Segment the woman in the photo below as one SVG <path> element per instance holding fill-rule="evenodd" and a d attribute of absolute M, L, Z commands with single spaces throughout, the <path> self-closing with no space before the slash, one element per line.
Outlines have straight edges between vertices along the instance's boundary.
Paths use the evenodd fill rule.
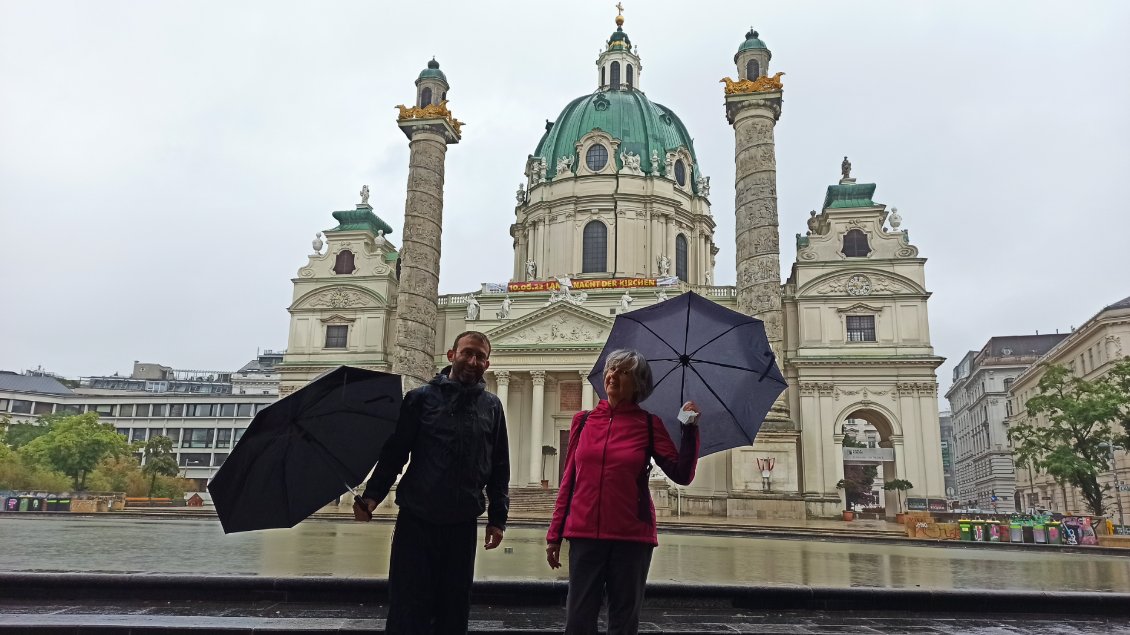
<path fill-rule="evenodd" d="M 680 446 L 676 448 L 660 418 L 641 409 L 638 404 L 653 391 L 652 375 L 646 359 L 636 351 L 616 350 L 605 361 L 604 382 L 606 396 L 592 411 L 578 413 L 573 418 L 565 467 L 547 540 L 547 561 L 551 568 L 559 568 L 562 538 L 570 540 L 566 635 L 596 633 L 597 619 L 605 590 L 609 600 L 608 634 L 636 634 L 648 569 L 657 539 L 655 513 L 647 483 L 648 469 L 651 458 L 676 484 L 689 485 L 696 469 L 699 437 L 695 419 L 683 425 Z M 698 415 L 699 409 L 689 400 L 681 410 Z"/>

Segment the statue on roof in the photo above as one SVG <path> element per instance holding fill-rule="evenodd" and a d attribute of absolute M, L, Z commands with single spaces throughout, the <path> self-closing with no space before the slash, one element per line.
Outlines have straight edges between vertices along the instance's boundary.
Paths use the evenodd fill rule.
<path fill-rule="evenodd" d="M 360 192 L 361 200 L 361 205 L 368 205 L 369 201 L 370 193 L 368 185 L 363 185 L 363 186 Z"/>
<path fill-rule="evenodd" d="M 466 321 L 473 321 L 478 320 L 480 309 L 480 305 L 477 300 L 472 294 L 468 298 L 466 313 Z"/>
<path fill-rule="evenodd" d="M 845 156 L 841 165 L 842 179 L 849 179 L 851 170 L 851 164 L 847 156 Z"/>

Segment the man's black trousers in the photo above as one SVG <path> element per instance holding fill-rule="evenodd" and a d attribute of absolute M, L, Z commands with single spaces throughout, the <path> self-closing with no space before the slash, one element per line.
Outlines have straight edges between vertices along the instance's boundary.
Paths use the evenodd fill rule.
<path fill-rule="evenodd" d="M 386 633 L 405 635 L 445 635 L 467 633 L 476 548 L 477 521 L 440 525 L 429 523 L 401 510 L 396 521 L 391 551 L 389 577 L 389 610 L 386 626 Z"/>
<path fill-rule="evenodd" d="M 647 575 L 654 548 L 651 544 L 638 542 L 588 539 L 569 539 L 569 584 L 566 607 L 566 635 L 595 635 L 597 631 L 597 620 L 604 594 L 608 599 L 608 635 L 634 635 L 638 632 L 639 616 L 643 601 Z"/>

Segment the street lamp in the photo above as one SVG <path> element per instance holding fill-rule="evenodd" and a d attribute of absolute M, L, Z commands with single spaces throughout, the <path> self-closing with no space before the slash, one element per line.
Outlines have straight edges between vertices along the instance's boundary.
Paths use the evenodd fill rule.
<path fill-rule="evenodd" d="M 1108 456 L 1114 483 L 1114 490 L 1116 503 L 1119 515 L 1119 524 L 1125 526 L 1124 513 L 1121 495 L 1121 485 L 1117 469 L 1115 465 L 1115 457 L 1114 452 L 1116 449 L 1121 450 L 1125 449 L 1112 443 L 1103 442 L 1098 446 L 1108 450 Z"/>

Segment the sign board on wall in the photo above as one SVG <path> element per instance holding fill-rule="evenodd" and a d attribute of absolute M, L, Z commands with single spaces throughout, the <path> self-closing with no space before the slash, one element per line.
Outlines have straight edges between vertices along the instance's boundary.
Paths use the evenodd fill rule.
<path fill-rule="evenodd" d="M 845 462 L 885 462 L 894 460 L 894 448 L 865 448 L 843 447 L 843 458 Z"/>
<path fill-rule="evenodd" d="M 620 289 L 643 288 L 662 286 L 668 286 L 660 284 L 660 280 L 652 278 L 613 278 L 611 279 L 571 279 L 571 288 L 575 291 L 581 291 L 601 289 Z M 542 292 L 559 291 L 562 285 L 556 280 L 544 280 L 540 281 L 509 282 L 507 286 L 507 292 Z M 668 282 L 665 278 L 662 282 Z"/>
<path fill-rule="evenodd" d="M 911 511 L 928 511 L 928 499 L 924 498 L 907 498 L 907 508 Z"/>

